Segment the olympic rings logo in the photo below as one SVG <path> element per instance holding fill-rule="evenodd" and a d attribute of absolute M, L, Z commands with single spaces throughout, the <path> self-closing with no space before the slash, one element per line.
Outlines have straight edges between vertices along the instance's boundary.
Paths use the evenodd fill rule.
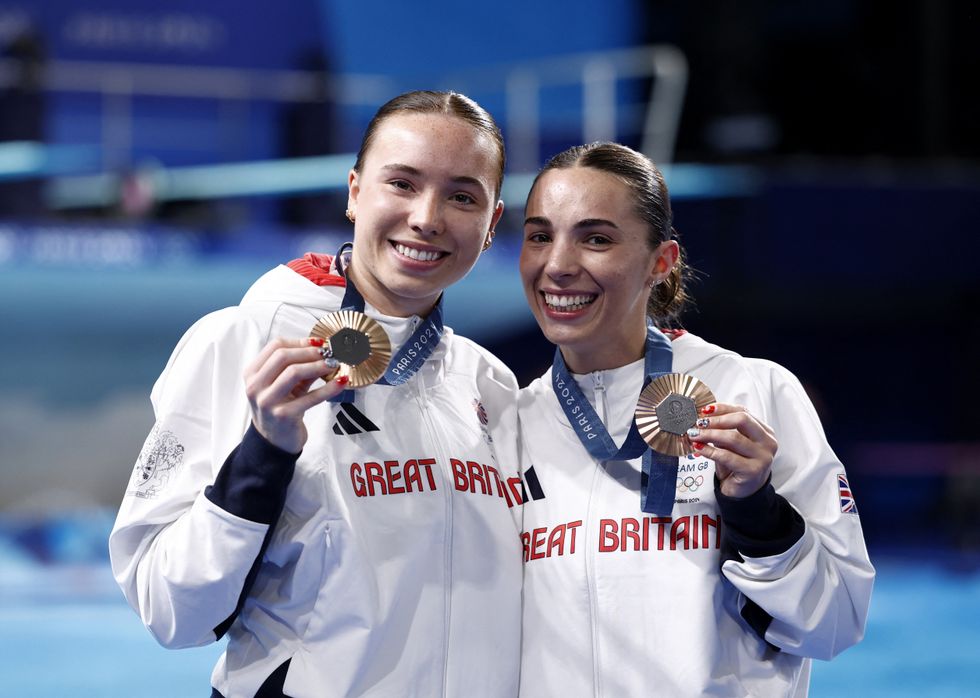
<path fill-rule="evenodd" d="M 694 476 L 678 477 L 677 480 L 676 487 L 677 491 L 682 493 L 687 492 L 697 492 L 704 482 L 704 475 Z"/>

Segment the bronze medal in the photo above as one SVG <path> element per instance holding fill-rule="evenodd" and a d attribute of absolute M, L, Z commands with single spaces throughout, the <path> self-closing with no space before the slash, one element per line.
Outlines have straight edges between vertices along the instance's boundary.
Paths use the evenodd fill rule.
<path fill-rule="evenodd" d="M 322 317 L 312 328 L 310 336 L 324 339 L 330 354 L 341 364 L 337 376 L 347 375 L 349 379 L 348 388 L 360 388 L 374 383 L 386 372 L 392 353 L 390 341 L 385 331 L 379 323 L 360 312 L 348 310 L 341 310 Z"/>
<path fill-rule="evenodd" d="M 635 421 L 641 436 L 653 450 L 668 456 L 683 456 L 693 452 L 685 432 L 696 425 L 700 409 L 716 401 L 715 397 L 706 385 L 693 376 L 677 373 L 671 373 L 658 376 L 641 392 L 635 412 Z"/>

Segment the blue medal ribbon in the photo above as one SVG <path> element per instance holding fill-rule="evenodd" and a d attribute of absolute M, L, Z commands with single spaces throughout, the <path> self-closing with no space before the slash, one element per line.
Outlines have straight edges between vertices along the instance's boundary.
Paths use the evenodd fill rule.
<path fill-rule="evenodd" d="M 393 356 L 384 375 L 375 382 L 384 385 L 395 386 L 406 382 L 414 376 L 439 344 L 444 333 L 442 314 L 443 298 L 441 293 L 439 299 L 428 316 L 418 325 L 413 333 Z M 346 286 L 341 309 L 365 313 L 365 300 L 346 271 L 351 243 L 343 244 L 335 258 L 337 271 L 345 278 Z M 354 391 L 347 390 L 330 400 L 336 402 L 352 402 Z"/>
<path fill-rule="evenodd" d="M 617 447 L 608 431 L 568 370 L 560 350 L 556 349 L 552 370 L 553 389 L 565 415 L 583 446 L 592 457 L 600 461 L 633 459 L 642 455 L 641 511 L 661 516 L 669 516 L 673 509 L 679 459 L 652 451 L 640 435 L 634 419 L 622 446 Z M 647 329 L 644 359 L 644 388 L 652 379 L 672 371 L 672 351 L 670 339 L 650 324 Z"/>

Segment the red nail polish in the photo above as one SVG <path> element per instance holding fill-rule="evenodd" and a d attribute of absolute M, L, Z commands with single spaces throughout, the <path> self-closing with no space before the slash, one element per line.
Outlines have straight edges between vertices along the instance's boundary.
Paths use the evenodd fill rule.
<path fill-rule="evenodd" d="M 706 406 L 701 410 L 702 414 L 710 414 L 714 413 L 716 409 L 716 405 L 712 404 Z"/>
<path fill-rule="evenodd" d="M 336 378 L 335 381 L 338 385 L 343 386 L 349 382 L 350 378 L 348 375 L 341 375 Z"/>
<path fill-rule="evenodd" d="M 315 347 L 322 347 L 324 344 L 324 339 L 319 337 L 309 337 L 309 342 L 310 346 Z"/>
<path fill-rule="evenodd" d="M 691 443 L 693 447 L 696 451 L 700 451 L 704 449 L 705 443 L 695 441 Z"/>

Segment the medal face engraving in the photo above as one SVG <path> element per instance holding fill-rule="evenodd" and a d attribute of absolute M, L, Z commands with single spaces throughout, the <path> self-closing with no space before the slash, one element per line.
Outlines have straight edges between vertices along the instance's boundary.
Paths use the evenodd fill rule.
<path fill-rule="evenodd" d="M 695 377 L 685 374 L 671 373 L 658 376 L 641 392 L 635 413 L 635 421 L 641 436 L 653 450 L 668 456 L 683 456 L 693 452 L 685 435 L 686 430 L 696 425 L 699 409 L 716 401 L 714 396 L 708 387 Z"/>
<path fill-rule="evenodd" d="M 348 388 L 358 388 L 372 384 L 385 374 L 392 355 L 390 340 L 381 325 L 363 313 L 347 310 L 341 310 L 327 315 L 320 319 L 312 329 L 310 336 L 325 339 L 333 358 L 341 363 L 337 375 L 345 375 L 349 377 Z"/>
<path fill-rule="evenodd" d="M 695 425 L 697 418 L 697 409 L 692 398 L 672 392 L 656 406 L 655 411 L 660 424 L 660 428 L 664 431 L 679 436 L 683 436 L 687 430 Z"/>
<path fill-rule="evenodd" d="M 370 339 L 366 334 L 344 327 L 330 338 L 330 345 L 333 352 L 333 357 L 342 362 L 352 366 L 359 365 L 371 356 L 371 344 Z"/>

